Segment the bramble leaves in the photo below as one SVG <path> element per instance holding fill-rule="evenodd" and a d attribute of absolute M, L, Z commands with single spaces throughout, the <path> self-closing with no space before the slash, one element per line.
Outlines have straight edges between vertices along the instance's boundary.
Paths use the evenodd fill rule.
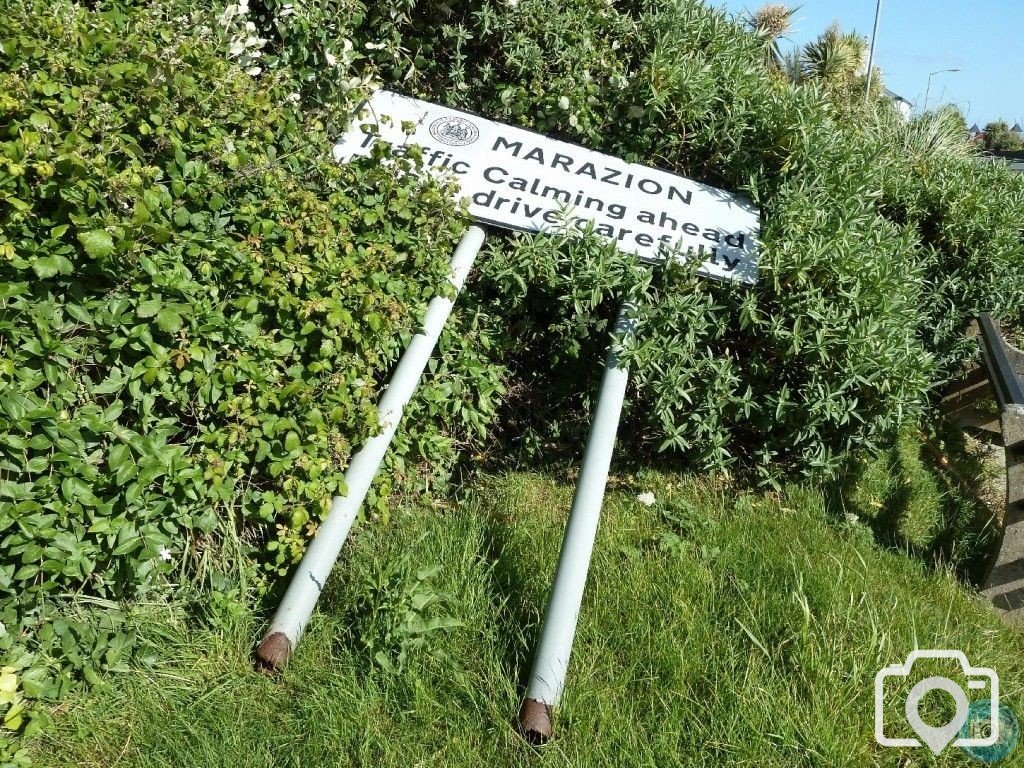
<path fill-rule="evenodd" d="M 334 164 L 324 126 L 301 112 L 275 77 L 255 79 L 228 62 L 217 41 L 182 27 L 162 4 L 106 3 L 100 8 L 35 0 L 4 4 L 4 55 L 0 67 L 0 655 L 16 659 L 27 698 L 60 695 L 77 675 L 91 681 L 131 646 L 130 637 L 99 631 L 116 603 L 162 589 L 172 573 L 235 590 L 242 572 L 259 588 L 289 570 L 336 492 L 353 447 L 374 432 L 379 391 L 429 299 L 443 285 L 454 240 L 463 225 L 447 191 L 422 179 L 410 161 L 381 155 L 348 168 Z M 404 424 L 390 461 L 406 474 L 443 477 L 460 445 L 491 419 L 497 403 L 462 411 L 429 400 Z M 105 606 L 80 624 L 51 620 L 59 597 L 74 594 Z M 496 366 L 466 341 L 465 357 L 483 391 L 496 379 Z M 361 200 L 372 194 L 387 227 L 365 225 Z M 229 567 L 213 555 L 227 542 L 244 543 Z M 27 728 L 31 719 L 0 702 L 0 716 Z M 391 485 L 380 484 L 372 501 L 383 509 Z"/>
<path fill-rule="evenodd" d="M 77 236 L 79 241 L 89 256 L 94 259 L 101 259 L 106 257 L 112 253 L 114 249 L 114 245 L 113 240 L 109 234 L 102 230 L 90 230 L 92 231 L 80 232 Z"/>

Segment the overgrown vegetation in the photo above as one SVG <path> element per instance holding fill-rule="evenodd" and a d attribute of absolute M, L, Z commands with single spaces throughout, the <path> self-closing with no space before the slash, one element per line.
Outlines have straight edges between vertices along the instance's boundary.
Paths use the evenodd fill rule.
<path fill-rule="evenodd" d="M 983 141 L 985 149 L 992 151 L 1019 151 L 1024 150 L 1024 138 L 1010 127 L 1003 119 L 987 124 L 983 131 Z"/>
<path fill-rule="evenodd" d="M 863 456 L 853 460 L 831 500 L 834 507 L 856 515 L 872 528 L 877 539 L 883 544 L 915 555 L 944 568 L 953 568 L 964 577 L 978 582 L 983 579 L 996 534 L 991 512 L 983 499 L 990 496 L 993 469 L 980 453 L 981 447 L 968 448 L 962 432 L 954 425 L 938 422 L 939 430 L 924 435 L 916 428 L 907 428 L 891 446 L 876 456 Z"/>
<path fill-rule="evenodd" d="M 425 6 L 410 6 L 400 26 L 359 26 L 352 31 L 353 50 L 368 50 L 359 72 L 372 72 L 386 82 L 400 72 L 402 87 L 422 95 L 745 192 L 759 204 L 764 214 L 762 285 L 750 292 L 679 276 L 655 280 L 663 287 L 642 318 L 638 351 L 632 360 L 637 392 L 631 432 L 701 468 L 741 463 L 767 479 L 786 471 L 834 470 L 848 450 L 877 447 L 926 408 L 931 393 L 973 352 L 962 336 L 967 319 L 981 308 L 1000 312 L 1020 301 L 1024 184 L 1002 168 L 978 169 L 963 137 L 949 137 L 949 121 L 926 116 L 905 127 L 883 101 L 865 110 L 861 100 L 812 83 L 796 88 L 765 70 L 763 43 L 697 2 L 626 4 L 525 2 L 514 5 L 486 2 L 478 12 L 451 11 L 439 36 Z M 611 314 L 612 291 L 598 313 L 582 312 L 574 326 L 588 332 Z M 549 369 L 576 378 L 578 363 L 560 367 L 552 360 Z M 390 41 L 400 32 L 402 52 L 395 56 Z M 533 362 L 512 367 L 532 375 Z"/>
<path fill-rule="evenodd" d="M 341 168 L 329 159 L 330 140 L 368 89 L 382 84 L 742 192 L 763 210 L 762 283 L 753 289 L 710 283 L 684 268 L 642 269 L 596 242 L 494 233 L 371 497 L 371 509 L 386 519 L 393 491 L 435 495 L 454 464 L 568 455 L 578 447 L 610 320 L 627 290 L 641 303 L 624 440 L 638 463 L 657 456 L 700 469 L 733 468 L 776 487 L 788 476 L 836 473 L 854 452 L 878 453 L 927 411 L 932 394 L 973 352 L 962 331 L 975 312 L 1016 310 L 1024 296 L 1024 183 L 1003 167 L 979 166 L 943 112 L 903 123 L 883 100 L 866 105 L 848 66 L 836 88 L 816 75 L 794 85 L 780 76 L 765 39 L 696 1 L 527 0 L 456 5 L 425 0 L 384 4 L 347 0 L 197 4 L 190 1 L 1 2 L 0 45 L 0 645 L 17 683 L 5 710 L 9 729 L 27 728 L 25 701 L 63 695 L 72 681 L 118 664 L 136 643 L 133 624 L 111 601 L 166 594 L 168 581 L 197 582 L 225 607 L 288 571 L 339 484 L 351 449 L 372 432 L 378 394 L 442 275 L 463 222 L 446 189 L 411 174 L 416 161 L 379 157 Z M 375 628 L 366 648 L 381 666 L 405 664 L 401 641 Z M 410 617 L 417 628 L 448 615 Z"/>
<path fill-rule="evenodd" d="M 216 42 L 204 42 L 156 9 L 110 7 L 99 10 L 40 2 L 6 7 L 0 84 L 0 337 L 0 522 L 0 604 L 5 630 L 0 640 L 8 665 L 26 672 L 18 687 L 31 696 L 60 695 L 65 673 L 38 663 L 53 654 L 92 679 L 131 639 L 113 627 L 115 640 L 40 608 L 42 598 L 79 593 L 106 599 L 136 598 L 166 574 L 198 578 L 220 592 L 240 594 L 238 559 L 255 560 L 277 577 L 286 573 L 339 483 L 351 448 L 375 428 L 377 392 L 430 296 L 440 287 L 460 223 L 446 191 L 375 161 L 341 168 L 330 160 L 323 126 L 304 117 L 273 77 L 257 81 L 227 61 Z M 462 402 L 429 390 L 396 446 L 389 475 L 411 475 L 404 458 L 430 462 L 442 477 L 458 438 L 479 433 L 499 383 L 469 320 L 449 337 L 437 370 L 445 388 L 471 369 L 473 396 Z M 18 713 L 11 707 L 6 724 L 18 727 Z"/>

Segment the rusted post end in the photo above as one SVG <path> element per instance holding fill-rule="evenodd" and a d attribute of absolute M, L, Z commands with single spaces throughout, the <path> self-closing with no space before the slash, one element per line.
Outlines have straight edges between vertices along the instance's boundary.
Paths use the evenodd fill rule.
<path fill-rule="evenodd" d="M 1005 618 L 1015 622 L 1024 620 L 1024 405 L 1011 404 L 1002 409 L 1001 421 L 1006 463 L 1006 503 L 1005 514 L 1001 529 L 1001 542 L 988 574 L 984 582 L 983 592 L 992 602 L 995 607 L 1005 612 Z"/>
<path fill-rule="evenodd" d="M 265 637 L 256 649 L 256 667 L 264 671 L 275 672 L 281 671 L 290 659 L 292 652 L 291 644 L 284 632 L 276 632 Z"/>
<path fill-rule="evenodd" d="M 550 740 L 552 734 L 551 707 L 535 699 L 525 698 L 522 704 L 519 715 L 519 721 L 522 734 L 527 741 L 534 745 L 543 745 Z"/>

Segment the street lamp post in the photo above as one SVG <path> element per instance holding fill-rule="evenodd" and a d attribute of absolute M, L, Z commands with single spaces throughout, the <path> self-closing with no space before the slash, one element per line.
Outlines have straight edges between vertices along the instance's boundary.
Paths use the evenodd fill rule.
<path fill-rule="evenodd" d="M 957 68 L 953 68 L 949 69 L 945 69 L 936 71 L 929 74 L 924 102 L 923 111 L 927 111 L 930 92 L 930 87 L 932 76 L 936 74 L 961 72 L 961 69 Z"/>
<path fill-rule="evenodd" d="M 869 57 L 867 65 L 867 77 L 865 97 L 865 105 L 869 103 L 871 90 L 870 92 L 873 72 L 873 65 L 876 40 L 877 38 L 882 0 L 877 0 L 873 31 L 870 44 L 869 53 Z"/>

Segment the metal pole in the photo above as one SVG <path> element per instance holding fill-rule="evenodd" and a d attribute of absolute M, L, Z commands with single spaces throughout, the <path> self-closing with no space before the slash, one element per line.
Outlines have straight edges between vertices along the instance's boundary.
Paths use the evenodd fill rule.
<path fill-rule="evenodd" d="M 877 0 L 873 31 L 869 49 L 869 57 L 867 71 L 867 79 L 865 99 L 865 105 L 869 103 L 873 71 L 873 64 L 875 48 L 877 38 L 882 0 Z"/>
<path fill-rule="evenodd" d="M 621 307 L 615 329 L 617 336 L 610 347 L 595 412 L 565 533 L 556 573 L 545 615 L 528 685 L 520 712 L 520 724 L 524 736 L 533 743 L 544 743 L 551 737 L 551 708 L 557 705 L 563 689 L 594 543 L 628 378 L 628 369 L 620 366 L 619 359 L 623 344 L 633 334 L 632 305 L 625 303 Z"/>
<path fill-rule="evenodd" d="M 256 650 L 257 663 L 276 670 L 284 666 L 294 651 L 370 486 L 381 464 L 406 407 L 416 388 L 454 304 L 455 297 L 435 296 L 429 303 L 422 329 L 414 336 L 398 364 L 378 407 L 379 433 L 368 440 L 352 458 L 344 477 L 348 495 L 335 497 L 329 515 L 321 524 L 291 581 L 269 629 Z M 452 257 L 450 281 L 457 296 L 483 243 L 486 234 L 483 226 L 471 225 L 462 238 Z"/>
<path fill-rule="evenodd" d="M 927 111 L 930 93 L 930 85 L 932 77 L 936 74 L 961 72 L 961 69 L 957 68 L 952 68 L 948 69 L 940 70 L 929 73 L 926 89 L 924 104 L 922 111 Z"/>

